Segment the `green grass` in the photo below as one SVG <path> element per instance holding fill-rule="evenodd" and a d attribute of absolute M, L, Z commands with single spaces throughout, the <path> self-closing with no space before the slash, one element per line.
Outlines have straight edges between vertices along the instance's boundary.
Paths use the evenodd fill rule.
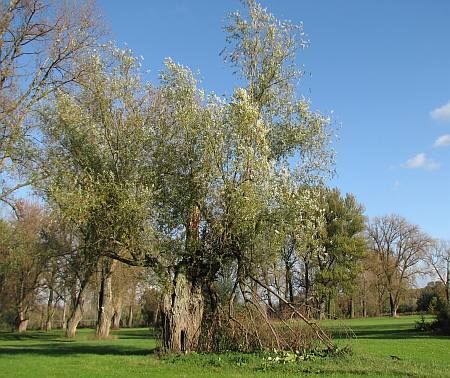
<path fill-rule="evenodd" d="M 379 376 L 388 377 L 450 377 L 450 338 L 440 337 L 415 331 L 414 324 L 418 317 L 410 316 L 396 319 L 386 318 L 358 319 L 345 322 L 353 331 L 356 338 L 348 339 L 342 337 L 342 321 L 327 321 L 322 324 L 334 332 L 340 345 L 351 345 L 353 352 L 350 356 L 335 358 L 324 358 L 298 363 L 282 365 L 271 365 L 259 355 L 252 355 L 229 353 L 218 355 L 195 354 L 187 356 L 158 357 L 155 350 L 157 344 L 147 329 L 124 329 L 113 333 L 113 337 L 108 340 L 95 340 L 93 330 L 80 330 L 76 340 L 68 340 L 62 337 L 61 331 L 44 332 L 32 331 L 24 335 L 0 332 L 0 377 L 133 377 L 137 376 L 158 377 L 296 377 L 300 376 L 365 377 Z"/>

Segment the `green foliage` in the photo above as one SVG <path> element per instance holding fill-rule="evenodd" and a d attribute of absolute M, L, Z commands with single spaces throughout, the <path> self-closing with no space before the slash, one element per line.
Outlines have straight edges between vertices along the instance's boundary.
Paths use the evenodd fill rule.
<path fill-rule="evenodd" d="M 78 93 L 57 92 L 54 107 L 47 107 L 43 113 L 43 131 L 45 135 L 46 154 L 43 169 L 49 178 L 43 188 L 49 201 L 56 204 L 67 221 L 77 226 L 81 232 L 87 248 L 97 255 L 103 254 L 137 260 L 141 259 L 141 253 L 151 235 L 146 223 L 149 216 L 152 190 L 148 178 L 149 167 L 145 158 L 151 130 L 144 124 L 148 113 L 148 92 L 140 83 L 138 75 L 138 61 L 127 52 L 109 46 L 102 51 L 104 55 L 94 55 L 86 64 L 86 75 L 80 85 Z"/>
<path fill-rule="evenodd" d="M 431 282 L 427 284 L 427 286 L 421 289 L 419 297 L 417 300 L 417 311 L 428 312 L 434 314 L 436 314 L 439 308 L 441 308 L 443 303 L 445 302 L 445 288 L 442 283 L 438 281 L 439 282 Z"/>
<path fill-rule="evenodd" d="M 316 277 L 316 282 L 319 287 L 319 292 L 321 285 L 325 290 L 340 289 L 346 291 L 350 290 L 359 270 L 359 263 L 366 252 L 366 243 L 362 233 L 365 228 L 365 218 L 363 214 L 363 207 L 357 203 L 355 197 L 348 193 L 345 198 L 342 198 L 338 190 L 334 190 L 326 191 L 324 195 L 325 204 L 324 209 L 324 230 L 322 242 L 323 252 L 317 255 L 317 259 L 319 271 Z"/>

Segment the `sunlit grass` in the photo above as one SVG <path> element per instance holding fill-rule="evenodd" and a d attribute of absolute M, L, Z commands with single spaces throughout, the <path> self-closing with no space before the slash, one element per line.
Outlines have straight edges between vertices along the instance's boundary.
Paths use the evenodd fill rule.
<path fill-rule="evenodd" d="M 262 355 L 252 354 L 225 353 L 220 355 L 214 354 L 196 354 L 184 356 L 159 357 L 155 351 L 158 344 L 149 329 L 125 329 L 113 332 L 112 338 L 108 340 L 95 340 L 93 330 L 82 329 L 75 340 L 68 340 L 64 338 L 61 331 L 44 332 L 32 331 L 24 335 L 0 332 L 0 377 L 133 377 L 138 376 L 161 377 L 291 377 L 305 375 L 343 377 L 370 376 L 397 377 L 450 377 L 450 338 L 435 336 L 429 333 L 421 333 L 414 329 L 415 321 L 420 320 L 416 315 L 396 319 L 386 318 L 357 319 L 343 322 L 353 330 L 354 339 L 340 338 L 336 339 L 340 345 L 350 345 L 353 351 L 352 355 L 336 358 L 321 358 L 311 361 L 284 365 L 268 363 Z M 326 321 L 321 323 L 332 331 L 341 335 L 344 328 L 341 321 Z"/>

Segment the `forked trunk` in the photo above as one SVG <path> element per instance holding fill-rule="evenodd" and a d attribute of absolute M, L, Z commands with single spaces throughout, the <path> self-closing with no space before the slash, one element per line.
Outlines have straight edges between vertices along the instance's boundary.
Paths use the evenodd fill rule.
<path fill-rule="evenodd" d="M 119 306 L 114 306 L 114 311 L 112 321 L 112 328 L 114 329 L 118 329 L 120 328 L 120 324 L 122 311 L 122 307 L 121 305 Z"/>
<path fill-rule="evenodd" d="M 71 338 L 75 337 L 77 329 L 77 327 L 82 318 L 83 314 L 82 306 L 77 306 L 70 317 L 67 322 L 66 331 L 66 337 Z"/>
<path fill-rule="evenodd" d="M 112 274 L 115 263 L 115 261 L 108 261 L 103 264 L 101 276 L 101 285 L 99 295 L 98 313 L 98 317 L 96 333 L 97 338 L 107 338 L 109 335 L 111 326 L 111 322 L 114 312 L 112 297 Z"/>
<path fill-rule="evenodd" d="M 71 338 L 75 337 L 77 329 L 77 327 L 83 316 L 84 308 L 85 295 L 87 288 L 88 280 L 85 280 L 81 285 L 80 289 L 74 300 L 72 311 L 67 322 L 66 331 L 66 337 Z"/>
<path fill-rule="evenodd" d="M 29 320 L 26 315 L 26 311 L 22 310 L 19 310 L 16 317 L 16 331 L 20 333 L 26 332 L 27 330 Z"/>
<path fill-rule="evenodd" d="M 188 280 L 185 274 L 178 272 L 175 276 L 172 287 L 170 292 L 165 294 L 163 300 L 162 312 L 163 326 L 163 343 L 165 351 L 176 352 L 187 352 L 196 350 L 198 343 L 203 315 L 204 307 L 204 299 L 201 286 L 194 284 Z"/>
<path fill-rule="evenodd" d="M 395 318 L 396 316 L 397 318 L 398 301 L 390 294 L 389 298 L 390 302 L 391 316 Z"/>

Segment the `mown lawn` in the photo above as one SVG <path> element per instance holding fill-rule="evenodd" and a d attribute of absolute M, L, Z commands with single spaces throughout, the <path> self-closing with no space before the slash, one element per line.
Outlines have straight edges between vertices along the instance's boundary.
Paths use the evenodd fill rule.
<path fill-rule="evenodd" d="M 409 316 L 396 319 L 385 318 L 359 319 L 345 322 L 352 330 L 356 339 L 345 338 L 341 321 L 328 321 L 323 324 L 334 331 L 340 344 L 349 344 L 354 352 L 350 356 L 335 358 L 319 358 L 315 360 L 283 365 L 269 363 L 260 355 L 250 355 L 230 353 L 218 355 L 206 355 L 198 354 L 160 358 L 155 352 L 157 344 L 149 331 L 145 329 L 125 329 L 115 332 L 110 340 L 103 341 L 95 340 L 93 330 L 80 330 L 76 340 L 66 340 L 59 330 L 47 333 L 35 331 L 22 335 L 12 333 L 0 332 L 0 377 L 132 377 L 136 376 L 161 377 L 284 377 L 313 376 L 354 377 L 359 376 L 370 377 L 374 376 L 393 377 L 450 377 L 450 338 L 440 337 L 415 331 L 414 324 L 418 317 Z"/>

